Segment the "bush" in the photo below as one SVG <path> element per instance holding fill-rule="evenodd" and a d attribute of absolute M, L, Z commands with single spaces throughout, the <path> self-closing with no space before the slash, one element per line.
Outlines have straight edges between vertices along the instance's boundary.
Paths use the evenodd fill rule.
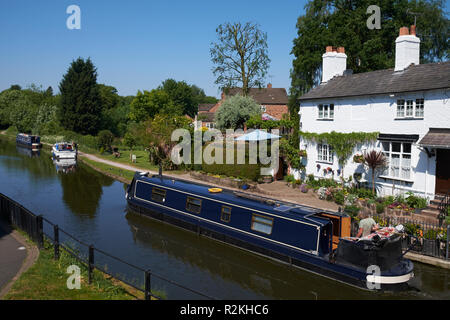
<path fill-rule="evenodd" d="M 378 203 L 380 202 L 376 203 L 376 210 L 377 214 L 379 214 L 383 213 L 385 209 L 385 205 L 382 203 Z"/>
<path fill-rule="evenodd" d="M 410 207 L 418 209 L 423 209 L 427 207 L 427 199 L 422 197 L 416 196 L 411 192 L 407 192 L 406 194 L 407 194 L 406 202 Z"/>
<path fill-rule="evenodd" d="M 114 135 L 108 130 L 103 130 L 98 133 L 98 148 L 108 152 L 112 150 L 111 146 L 114 139 Z"/>
<path fill-rule="evenodd" d="M 343 190 L 341 189 L 340 189 L 334 193 L 333 196 L 335 203 L 339 204 L 340 205 L 344 205 L 345 199 L 345 195 Z"/>
<path fill-rule="evenodd" d="M 360 210 L 361 209 L 357 206 L 354 205 L 344 206 L 344 211 L 352 217 L 356 217 L 358 214 Z"/>

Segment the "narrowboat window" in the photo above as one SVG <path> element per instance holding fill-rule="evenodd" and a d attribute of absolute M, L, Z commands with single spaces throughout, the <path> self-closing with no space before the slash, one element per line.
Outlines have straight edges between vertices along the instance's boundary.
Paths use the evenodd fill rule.
<path fill-rule="evenodd" d="M 221 220 L 224 222 L 230 222 L 231 216 L 231 207 L 223 206 L 222 205 L 221 216 Z"/>
<path fill-rule="evenodd" d="M 187 197 L 186 208 L 186 210 L 191 212 L 199 214 L 201 211 L 201 200 L 196 198 L 191 197 Z"/>
<path fill-rule="evenodd" d="M 157 202 L 164 203 L 165 201 L 166 194 L 166 190 L 154 187 L 152 189 L 152 193 L 151 198 L 152 200 Z"/>
<path fill-rule="evenodd" d="M 273 224 L 273 220 L 274 219 L 255 214 L 253 214 L 252 219 L 251 229 L 255 231 L 256 231 L 267 234 L 271 234 Z"/>

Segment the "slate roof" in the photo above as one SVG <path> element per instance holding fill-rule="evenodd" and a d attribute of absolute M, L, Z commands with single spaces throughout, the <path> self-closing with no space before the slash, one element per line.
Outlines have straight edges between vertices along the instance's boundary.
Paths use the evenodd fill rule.
<path fill-rule="evenodd" d="M 448 128 L 430 128 L 429 131 L 422 139 L 419 143 L 419 145 L 434 147 L 437 147 L 450 148 L 450 129 Z"/>
<path fill-rule="evenodd" d="M 203 112 L 198 114 L 198 119 L 199 121 L 208 122 L 214 122 L 215 114 L 214 112 Z"/>
<path fill-rule="evenodd" d="M 198 111 L 206 111 L 206 112 L 210 110 L 210 109 L 216 105 L 217 104 L 199 104 L 198 107 Z"/>
<path fill-rule="evenodd" d="M 288 105 L 288 96 L 285 88 L 250 88 L 248 95 L 252 97 L 257 103 L 264 105 L 264 104 L 281 105 Z M 242 94 L 242 88 L 229 88 L 225 93 L 226 95 L 233 96 L 237 94 Z"/>
<path fill-rule="evenodd" d="M 403 71 L 394 72 L 394 69 L 388 69 L 362 73 L 335 77 L 327 82 L 312 89 L 307 93 L 301 96 L 298 100 L 311 100 L 316 99 L 346 97 L 408 92 L 429 90 L 446 88 L 450 88 L 450 62 L 445 62 L 416 65 L 411 65 Z"/>

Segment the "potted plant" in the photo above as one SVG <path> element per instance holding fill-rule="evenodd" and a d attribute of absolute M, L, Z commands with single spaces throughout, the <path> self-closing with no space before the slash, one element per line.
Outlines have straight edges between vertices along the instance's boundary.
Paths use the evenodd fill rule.
<path fill-rule="evenodd" d="M 321 166 L 320 164 L 316 164 L 318 165 L 316 166 L 318 171 L 320 170 Z"/>

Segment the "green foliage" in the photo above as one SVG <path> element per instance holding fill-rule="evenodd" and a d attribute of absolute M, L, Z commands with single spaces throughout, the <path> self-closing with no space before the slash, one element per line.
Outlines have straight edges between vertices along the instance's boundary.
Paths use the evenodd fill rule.
<path fill-rule="evenodd" d="M 344 190 L 340 189 L 333 193 L 333 197 L 335 202 L 336 203 L 340 205 L 344 205 L 345 201 L 345 195 Z"/>
<path fill-rule="evenodd" d="M 294 127 L 295 126 L 294 121 L 290 120 L 289 118 L 283 117 L 283 119 L 279 120 L 263 120 L 261 119 L 261 115 L 257 114 L 253 115 L 252 115 L 246 123 L 248 128 L 262 129 L 269 130 L 279 128 L 283 128 L 290 129 Z"/>
<path fill-rule="evenodd" d="M 254 99 L 250 97 L 246 97 L 239 95 L 236 95 L 229 97 L 222 103 L 217 112 L 215 120 L 218 128 L 223 129 L 230 129 L 243 128 L 244 123 L 251 117 L 255 115 L 260 115 L 260 106 Z"/>
<path fill-rule="evenodd" d="M 338 158 L 339 163 L 343 168 L 348 160 L 348 159 L 353 153 L 354 148 L 359 144 L 376 141 L 379 133 L 377 132 L 373 132 L 369 133 L 365 132 L 360 132 L 342 133 L 333 131 L 329 133 L 322 133 L 300 132 L 301 138 L 308 141 L 313 141 L 317 143 L 325 143 L 331 146 L 334 152 Z"/>
<path fill-rule="evenodd" d="M 344 207 L 344 211 L 352 217 L 356 217 L 358 214 L 360 210 L 360 208 L 358 206 L 354 205 L 349 205 Z"/>
<path fill-rule="evenodd" d="M 101 118 L 101 104 L 102 102 L 99 87 L 97 84 L 97 71 L 89 57 L 86 61 L 81 58 L 79 58 L 72 62 L 66 74 L 64 75 L 59 87 L 61 94 L 61 105 L 59 118 L 62 126 L 67 129 L 73 131 L 83 134 L 97 134 Z"/>
<path fill-rule="evenodd" d="M 303 169 L 304 165 L 302 164 L 302 160 L 301 151 L 297 148 L 292 146 L 289 141 L 283 138 L 281 139 L 280 140 L 280 155 L 285 158 L 290 166 L 295 169 Z"/>
<path fill-rule="evenodd" d="M 114 135 L 108 130 L 103 130 L 98 133 L 98 148 L 108 152 L 112 150 L 112 148 L 111 146 L 114 139 Z"/>
<path fill-rule="evenodd" d="M 427 199 L 422 197 L 416 196 L 411 192 L 407 192 L 407 198 L 405 199 L 406 203 L 410 207 L 418 209 L 423 209 L 427 207 L 428 203 L 427 204 Z"/>
<path fill-rule="evenodd" d="M 383 213 L 385 211 L 386 205 L 385 207 L 384 203 L 376 203 L 376 212 L 379 214 Z"/>
<path fill-rule="evenodd" d="M 141 122 L 155 117 L 156 114 L 166 114 L 177 115 L 177 116 L 182 114 L 182 106 L 176 106 L 169 96 L 168 93 L 161 89 L 155 89 L 150 91 L 143 90 L 143 92 L 139 91 L 136 96 L 131 103 L 129 116 L 132 121 Z"/>
<path fill-rule="evenodd" d="M 125 145 L 132 150 L 137 145 L 137 141 L 135 137 L 131 133 L 127 132 L 124 137 L 123 141 L 124 145 Z"/>
<path fill-rule="evenodd" d="M 249 158 L 248 149 L 246 149 L 245 156 L 245 164 L 238 164 L 237 157 L 237 146 L 235 146 L 234 151 L 234 164 L 219 164 L 215 163 L 211 164 L 202 163 L 202 170 L 205 172 L 217 175 L 222 175 L 230 177 L 236 177 L 253 181 L 257 181 L 260 177 L 261 171 L 261 164 L 249 164 Z M 226 149 L 225 147 L 221 149 L 223 153 L 223 159 L 226 159 Z M 293 183 L 295 180 L 293 178 Z M 220 153 L 220 147 L 219 150 Z"/>
<path fill-rule="evenodd" d="M 217 36 L 217 42 L 212 44 L 210 49 L 211 59 L 215 66 L 213 73 L 216 78 L 215 83 L 219 85 L 221 89 L 235 87 L 241 87 L 243 96 L 247 94 L 250 87 L 263 87 L 263 82 L 268 70 L 270 61 L 268 57 L 267 34 L 262 32 L 257 24 L 247 23 L 243 24 L 239 23 L 226 23 L 218 26 L 216 30 Z"/>
<path fill-rule="evenodd" d="M 297 36 L 294 40 L 294 45 L 291 53 L 295 56 L 291 73 L 291 95 L 298 97 L 320 82 L 321 76 L 322 56 L 326 46 L 343 46 L 347 55 L 347 68 L 357 73 L 392 68 L 395 63 L 395 41 L 400 27 L 413 25 L 415 16 L 407 14 L 408 10 L 419 14 L 417 18 L 417 29 L 421 39 L 421 63 L 432 62 L 448 59 L 449 55 L 449 21 L 446 16 L 445 9 L 445 2 L 441 0 L 421 1 L 404 0 L 400 1 L 379 1 L 375 3 L 371 0 L 352 1 L 330 0 L 310 0 L 305 7 L 305 14 L 299 17 L 297 21 Z M 381 8 L 381 30 L 371 30 L 365 25 L 369 16 L 366 12 L 367 8 L 374 3 Z"/>

